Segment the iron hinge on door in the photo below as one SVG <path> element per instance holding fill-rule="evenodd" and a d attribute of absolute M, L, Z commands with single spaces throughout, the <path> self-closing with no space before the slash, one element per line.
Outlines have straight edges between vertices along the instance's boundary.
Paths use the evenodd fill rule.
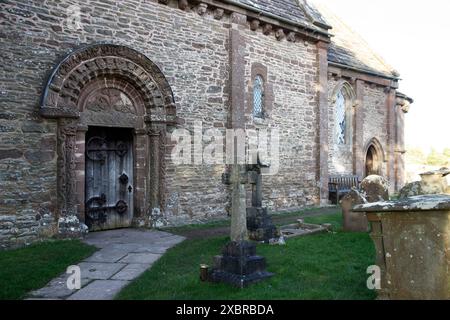
<path fill-rule="evenodd" d="M 105 224 L 107 216 L 107 209 L 114 209 L 117 213 L 122 214 L 126 213 L 128 209 L 128 204 L 124 200 L 120 200 L 113 206 L 106 206 L 107 201 L 105 194 L 102 194 L 98 197 L 93 197 L 89 199 L 86 203 L 86 211 L 87 215 L 91 220 L 98 221 Z M 97 204 L 97 207 L 92 205 Z"/>
<path fill-rule="evenodd" d="M 116 148 L 108 148 L 108 143 L 107 139 L 97 136 L 90 138 L 87 143 L 86 150 L 86 154 L 89 159 L 95 161 L 99 161 L 104 163 L 107 157 L 107 152 L 114 152 L 121 158 L 125 156 L 128 152 L 128 147 L 126 143 L 120 141 L 116 143 Z"/>

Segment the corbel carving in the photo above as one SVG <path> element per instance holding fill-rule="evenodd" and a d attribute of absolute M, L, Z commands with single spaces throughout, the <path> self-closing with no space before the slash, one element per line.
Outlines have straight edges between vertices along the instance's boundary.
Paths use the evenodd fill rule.
<path fill-rule="evenodd" d="M 289 32 L 287 36 L 287 41 L 292 42 L 296 42 L 296 33 L 294 32 Z"/>
<path fill-rule="evenodd" d="M 214 19 L 219 20 L 221 20 L 223 18 L 224 14 L 224 10 L 220 8 L 216 8 L 214 11 Z"/>
<path fill-rule="evenodd" d="M 250 23 L 250 28 L 252 31 L 256 31 L 259 27 L 260 25 L 260 21 L 257 19 L 253 19 Z"/>
<path fill-rule="evenodd" d="M 263 27 L 263 34 L 265 35 L 269 35 L 272 31 L 272 25 L 270 24 L 265 24 Z"/>
<path fill-rule="evenodd" d="M 162 129 L 157 127 L 152 127 L 147 130 L 147 135 L 153 137 L 159 137 L 162 133 Z"/>
<path fill-rule="evenodd" d="M 204 3 L 200 3 L 197 7 L 197 13 L 202 16 L 203 15 L 207 12 L 208 5 Z"/>
<path fill-rule="evenodd" d="M 178 5 L 179 9 L 183 10 L 183 11 L 187 9 L 189 5 L 188 0 L 179 0 L 178 3 Z"/>
<path fill-rule="evenodd" d="M 399 108 L 400 106 L 400 108 L 404 113 L 408 113 L 409 112 L 411 103 L 407 100 L 402 98 L 397 98 L 397 99 L 396 103 Z"/>
<path fill-rule="evenodd" d="M 280 41 L 286 37 L 284 30 L 281 28 L 280 28 L 275 32 L 275 36 L 278 41 Z"/>

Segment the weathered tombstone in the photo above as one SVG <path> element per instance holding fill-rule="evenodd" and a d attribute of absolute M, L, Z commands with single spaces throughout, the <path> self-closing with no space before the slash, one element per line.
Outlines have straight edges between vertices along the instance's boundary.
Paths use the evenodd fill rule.
<path fill-rule="evenodd" d="M 357 205 L 367 203 L 367 201 L 363 195 L 357 190 L 353 188 L 341 201 L 341 205 L 343 214 L 343 227 L 344 231 L 349 232 L 368 232 L 368 222 L 365 213 L 351 211 Z"/>
<path fill-rule="evenodd" d="M 450 217 L 450 195 L 422 195 L 401 200 L 359 205 L 353 209 L 358 212 L 366 212 L 371 226 L 371 236 L 375 245 L 377 254 L 376 265 L 381 268 L 380 290 L 378 294 L 378 299 L 407 299 L 434 300 L 439 299 L 446 300 L 450 299 L 450 229 L 449 225 Z"/>
<path fill-rule="evenodd" d="M 375 202 L 386 200 L 389 200 L 389 183 L 384 177 L 376 175 L 370 175 L 364 179 L 361 183 L 360 187 L 361 191 L 364 195 L 365 199 L 370 203 Z"/>
<path fill-rule="evenodd" d="M 270 166 L 261 162 L 258 155 L 258 163 L 254 165 L 248 165 L 248 172 L 249 182 L 252 186 L 252 197 L 251 201 L 252 205 L 250 208 L 247 208 L 247 228 L 249 232 L 249 238 L 252 240 L 267 243 L 273 242 L 280 237 L 280 232 L 273 223 L 271 218 L 268 213 L 268 209 L 262 207 L 262 174 L 261 169 Z"/>
<path fill-rule="evenodd" d="M 446 176 L 450 173 L 450 170 L 446 168 L 439 169 L 441 170 L 427 172 L 420 175 L 421 176 L 422 192 L 425 194 L 442 194 L 446 192 L 448 187 Z"/>
<path fill-rule="evenodd" d="M 419 195 L 436 194 L 450 194 L 450 188 L 447 181 L 446 176 L 450 174 L 450 169 L 446 168 L 443 168 L 439 170 L 431 171 L 420 174 L 421 178 L 421 181 L 412 182 L 406 185 L 400 190 L 399 195 L 399 199 L 404 199 L 410 197 Z"/>
<path fill-rule="evenodd" d="M 353 211 L 353 207 L 361 204 L 387 200 L 389 199 L 389 191 L 388 193 L 389 186 L 388 181 L 383 177 L 376 175 L 370 175 L 363 180 L 360 185 L 360 190 L 353 189 L 341 200 L 341 204 L 343 215 L 344 227 L 343 225 L 344 231 L 351 232 L 367 232 L 369 228 L 368 222 L 365 214 L 361 212 L 357 212 Z"/>
<path fill-rule="evenodd" d="M 423 194 L 422 187 L 422 185 L 420 181 L 416 181 L 414 182 L 406 184 L 400 191 L 399 194 L 399 199 L 404 199 L 410 197 L 419 195 Z"/>
<path fill-rule="evenodd" d="M 246 211 L 246 197 L 245 186 L 248 176 L 244 165 L 234 165 L 232 169 L 230 180 L 229 182 L 232 186 L 232 204 L 231 241 L 224 247 L 221 255 L 214 258 L 214 264 L 213 268 L 209 274 L 209 280 L 213 282 L 223 282 L 228 283 L 240 288 L 244 287 L 272 276 L 274 275 L 266 271 L 266 261 L 264 257 L 256 256 L 256 244 L 248 241 Z"/>

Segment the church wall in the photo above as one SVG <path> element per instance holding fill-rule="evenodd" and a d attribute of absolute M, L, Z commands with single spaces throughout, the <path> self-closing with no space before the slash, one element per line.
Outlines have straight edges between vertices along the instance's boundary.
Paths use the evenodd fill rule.
<path fill-rule="evenodd" d="M 362 145 L 357 147 L 361 149 L 363 158 L 361 161 L 365 161 L 365 149 L 371 140 L 375 138 L 379 141 L 384 152 L 385 159 L 386 161 L 388 137 L 388 118 L 386 102 L 387 96 L 385 92 L 385 87 L 365 82 L 362 86 L 362 98 L 360 102 L 356 101 L 354 108 L 358 108 L 362 116 Z M 355 156 L 353 153 L 353 144 L 341 146 L 337 145 L 335 141 L 335 107 L 333 103 L 334 88 L 338 85 L 342 79 L 338 77 L 330 77 L 328 83 L 329 89 L 328 93 L 329 101 L 329 146 L 330 150 L 329 157 L 329 170 L 330 174 L 354 174 L 354 167 Z M 387 162 L 382 162 L 382 174 L 387 178 Z M 356 109 L 352 111 L 352 122 L 354 118 Z M 352 85 L 353 90 L 356 92 L 356 87 Z M 354 122 L 351 127 L 354 129 Z"/>
<path fill-rule="evenodd" d="M 200 11 L 195 6 L 181 11 L 172 0 L 167 7 L 154 0 L 101 1 L 97 0 L 73 1 L 7 0 L 0 3 L 2 26 L 0 33 L 2 68 L 0 72 L 0 247 L 18 246 L 58 234 L 57 189 L 57 120 L 45 119 L 39 115 L 40 98 L 47 79 L 54 67 L 72 51 L 86 45 L 102 42 L 127 46 L 145 55 L 159 67 L 171 86 L 174 96 L 179 124 L 169 129 L 169 134 L 176 129 L 186 129 L 192 132 L 196 123 L 201 123 L 203 131 L 214 127 L 223 133 L 229 124 L 230 102 L 229 72 L 230 28 L 236 28 L 228 12 L 218 18 L 213 10 Z M 316 44 L 297 37 L 295 42 L 284 37 L 280 41 L 274 36 L 275 30 L 268 35 L 263 34 L 260 28 L 254 32 L 246 25 L 238 27 L 245 41 L 246 112 L 248 128 L 278 128 L 280 135 L 280 162 L 278 174 L 264 177 L 264 204 L 272 211 L 288 210 L 319 204 L 319 188 L 317 180 L 319 147 L 318 88 L 318 52 Z M 166 154 L 164 223 L 172 225 L 201 222 L 227 216 L 230 201 L 228 188 L 221 180 L 226 166 L 202 164 L 176 165 L 171 161 L 170 154 Z M 386 97 L 382 87 L 364 86 L 364 143 L 376 136 L 384 147 L 386 143 Z M 252 76 L 255 66 L 263 66 L 267 71 L 268 114 L 265 119 L 255 121 L 251 116 L 251 96 Z M 80 23 L 67 18 L 68 5 L 78 5 L 82 11 Z M 339 158 L 346 171 L 352 171 L 348 153 L 342 157 L 332 150 L 330 163 Z M 330 107 L 329 125 L 330 139 L 333 132 L 332 111 Z M 335 83 L 329 81 L 329 93 L 333 90 Z M 330 164 L 330 173 L 337 171 Z"/>
<path fill-rule="evenodd" d="M 387 160 L 388 144 L 388 134 L 387 136 L 388 128 L 388 110 L 386 103 L 387 95 L 384 90 L 384 87 L 372 85 L 365 83 L 363 91 L 364 91 L 363 108 L 363 146 L 364 148 L 369 144 L 370 140 L 374 138 L 378 140 L 384 152 L 384 160 Z M 381 172 L 383 176 L 388 177 L 387 166 L 387 162 L 383 162 L 382 165 Z M 363 154 L 365 160 L 366 154 Z"/>
<path fill-rule="evenodd" d="M 318 72 L 317 48 L 316 44 L 299 39 L 295 42 L 289 41 L 285 38 L 280 41 L 273 36 L 264 36 L 260 27 L 257 31 L 246 30 L 245 34 L 246 48 L 246 93 L 249 97 L 247 104 L 248 125 L 259 129 L 278 128 L 280 135 L 280 161 L 278 174 L 263 177 L 264 187 L 263 191 L 265 204 L 273 211 L 279 211 L 319 204 L 319 192 L 316 177 L 318 166 L 318 94 L 317 90 Z M 252 83 L 252 68 L 256 65 L 261 65 L 267 68 L 267 79 L 266 88 L 271 96 L 266 106 L 267 114 L 263 120 L 251 117 L 252 99 L 251 91 Z"/>
<path fill-rule="evenodd" d="M 228 113 L 228 53 L 229 19 L 215 20 L 211 10 L 201 16 L 193 9 L 184 11 L 150 1 L 90 1 L 46 2 L 34 1 L 6 1 L 0 4 L 2 15 L 2 30 L 0 34 L 2 63 L 0 74 L 1 99 L 0 114 L 0 245 L 20 245 L 39 238 L 53 235 L 57 232 L 56 191 L 56 161 L 56 120 L 45 120 L 39 114 L 39 102 L 45 82 L 51 71 L 61 59 L 73 50 L 84 45 L 102 42 L 124 45 L 143 53 L 159 66 L 173 90 L 181 127 L 191 128 L 194 120 L 203 121 L 204 127 L 224 127 Z M 227 215 L 223 204 L 227 202 L 227 195 L 221 180 L 223 168 L 203 166 L 189 167 L 174 167 L 169 164 L 166 169 L 168 222 L 193 221 L 215 215 Z M 71 4 L 79 5 L 82 13 L 80 29 L 72 30 L 66 18 L 67 7 Z"/>

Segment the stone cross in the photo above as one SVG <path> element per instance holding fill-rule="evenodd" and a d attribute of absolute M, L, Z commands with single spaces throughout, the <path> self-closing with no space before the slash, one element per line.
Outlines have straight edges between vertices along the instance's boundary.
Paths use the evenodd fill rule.
<path fill-rule="evenodd" d="M 245 187 L 247 174 L 246 169 L 244 165 L 234 164 L 232 167 L 230 180 L 232 189 L 231 202 L 231 235 L 230 233 L 231 240 L 236 242 L 248 240 L 247 226 L 246 215 L 246 192 Z"/>
<path fill-rule="evenodd" d="M 262 181 L 262 170 L 270 167 L 270 164 L 262 162 L 259 152 L 257 155 L 257 164 L 252 164 L 247 166 L 248 172 L 248 181 L 252 186 L 252 198 L 251 200 L 252 206 L 246 209 L 247 217 L 247 228 L 249 232 L 249 238 L 252 240 L 261 242 L 270 243 L 272 240 L 279 239 L 280 235 L 279 231 L 273 223 L 272 219 L 268 213 L 268 209 L 263 207 L 263 203 L 262 199 L 263 195 L 262 188 L 263 188 Z"/>

